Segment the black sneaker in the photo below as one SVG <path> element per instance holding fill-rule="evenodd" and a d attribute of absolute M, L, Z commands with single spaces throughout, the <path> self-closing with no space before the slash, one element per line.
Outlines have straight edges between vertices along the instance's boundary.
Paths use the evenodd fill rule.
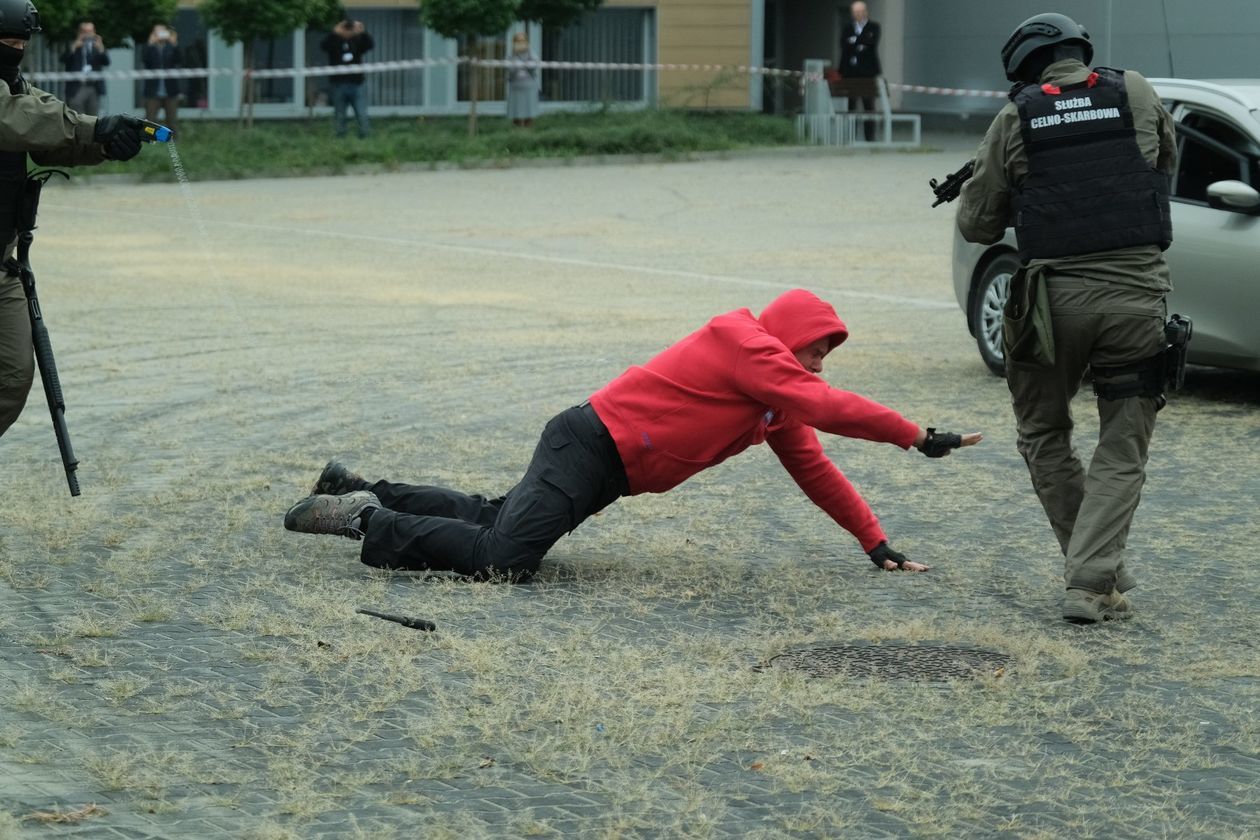
<path fill-rule="evenodd" d="M 304 533 L 336 535 L 358 540 L 362 538 L 361 516 L 365 511 L 382 508 L 377 496 L 368 491 L 362 490 L 341 495 L 312 495 L 292 506 L 284 517 L 284 525 L 287 530 Z"/>
<path fill-rule="evenodd" d="M 341 463 L 335 460 L 330 460 L 323 470 L 312 488 L 311 495 L 332 495 L 337 496 L 368 489 L 369 483 L 361 476 L 353 472 Z"/>

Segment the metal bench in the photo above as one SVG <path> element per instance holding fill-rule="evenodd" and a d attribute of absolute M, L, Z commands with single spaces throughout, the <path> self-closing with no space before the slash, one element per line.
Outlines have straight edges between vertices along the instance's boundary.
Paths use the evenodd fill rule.
<path fill-rule="evenodd" d="M 805 110 L 797 119 L 797 134 L 802 141 L 817 145 L 868 147 L 918 147 L 921 143 L 921 120 L 918 114 L 894 114 L 891 109 L 887 85 L 884 78 L 830 81 L 824 75 L 828 62 L 816 58 L 805 61 Z M 877 99 L 877 107 L 875 112 L 852 112 L 847 109 L 849 96 Z M 864 127 L 873 121 L 877 128 L 872 140 L 866 140 Z"/>

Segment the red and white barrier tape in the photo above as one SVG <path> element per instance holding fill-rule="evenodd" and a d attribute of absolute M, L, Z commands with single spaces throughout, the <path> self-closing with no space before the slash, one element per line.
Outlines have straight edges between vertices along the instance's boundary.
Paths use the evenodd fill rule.
<path fill-rule="evenodd" d="M 251 76 L 256 79 L 322 77 L 348 74 L 388 72 L 465 64 L 491 68 L 616 71 L 681 71 L 742 74 L 795 79 L 805 82 L 823 82 L 824 76 L 800 71 L 741 65 L 662 63 L 575 62 L 565 61 L 522 61 L 511 59 L 475 59 L 467 57 L 445 57 L 441 58 L 366 63 L 359 65 L 345 65 L 292 68 L 269 68 L 250 71 L 231 68 L 176 68 L 161 70 L 124 70 L 87 74 L 80 72 L 44 71 L 25 74 L 32 82 L 103 80 L 186 79 L 231 76 Z M 888 82 L 888 90 L 934 95 L 990 98 L 1006 98 L 1005 91 L 914 85 Z"/>
<path fill-rule="evenodd" d="M 256 79 L 332 76 L 336 75 L 385 72 L 464 64 L 496 68 L 535 68 L 565 70 L 673 71 L 727 72 L 815 81 L 823 77 L 798 71 L 739 65 L 651 63 L 573 62 L 475 59 L 464 57 L 439 58 L 366 63 L 358 65 L 345 65 L 293 68 L 272 68 L 249 71 L 232 68 L 176 68 L 160 70 L 125 70 L 86 74 L 81 72 L 45 71 L 24 74 L 32 82 L 208 78 L 224 76 L 251 76 Z"/>
<path fill-rule="evenodd" d="M 889 82 L 888 86 L 890 90 L 936 95 L 994 98 L 1007 98 L 1008 94 L 1006 91 L 1000 91 L 976 89 L 959 89 L 933 86 L 911 85 Z"/>

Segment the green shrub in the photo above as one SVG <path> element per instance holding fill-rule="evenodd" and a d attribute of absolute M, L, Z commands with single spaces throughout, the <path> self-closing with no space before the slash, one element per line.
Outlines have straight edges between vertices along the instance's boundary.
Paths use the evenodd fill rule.
<path fill-rule="evenodd" d="M 373 136 L 366 139 L 333 137 L 329 120 L 272 121 L 259 123 L 249 131 L 232 122 L 186 121 L 180 129 L 176 145 L 189 177 L 195 180 L 224 179 L 343 171 L 352 166 L 379 166 L 390 170 L 413 164 L 460 163 L 518 158 L 561 158 L 587 156 L 687 153 L 794 144 L 796 140 L 792 123 L 784 118 L 748 113 L 645 110 L 625 113 L 603 109 L 589 112 L 543 115 L 532 129 L 515 129 L 502 118 L 483 119 L 478 137 L 468 138 L 463 117 L 377 119 Z M 92 172 L 134 174 L 145 180 L 167 180 L 173 177 L 169 159 L 160 147 L 152 147 L 131 163 L 107 163 Z"/>

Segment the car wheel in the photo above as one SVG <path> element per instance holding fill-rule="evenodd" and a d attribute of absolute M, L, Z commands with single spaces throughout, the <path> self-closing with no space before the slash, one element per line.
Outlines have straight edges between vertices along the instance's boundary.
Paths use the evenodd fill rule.
<path fill-rule="evenodd" d="M 1003 310 L 1009 294 L 1011 278 L 1020 265 L 1018 258 L 1010 252 L 1001 254 L 989 262 L 975 284 L 971 298 L 972 302 L 971 322 L 974 326 L 976 342 L 982 359 L 993 373 L 1004 376 L 1003 325 Z"/>

